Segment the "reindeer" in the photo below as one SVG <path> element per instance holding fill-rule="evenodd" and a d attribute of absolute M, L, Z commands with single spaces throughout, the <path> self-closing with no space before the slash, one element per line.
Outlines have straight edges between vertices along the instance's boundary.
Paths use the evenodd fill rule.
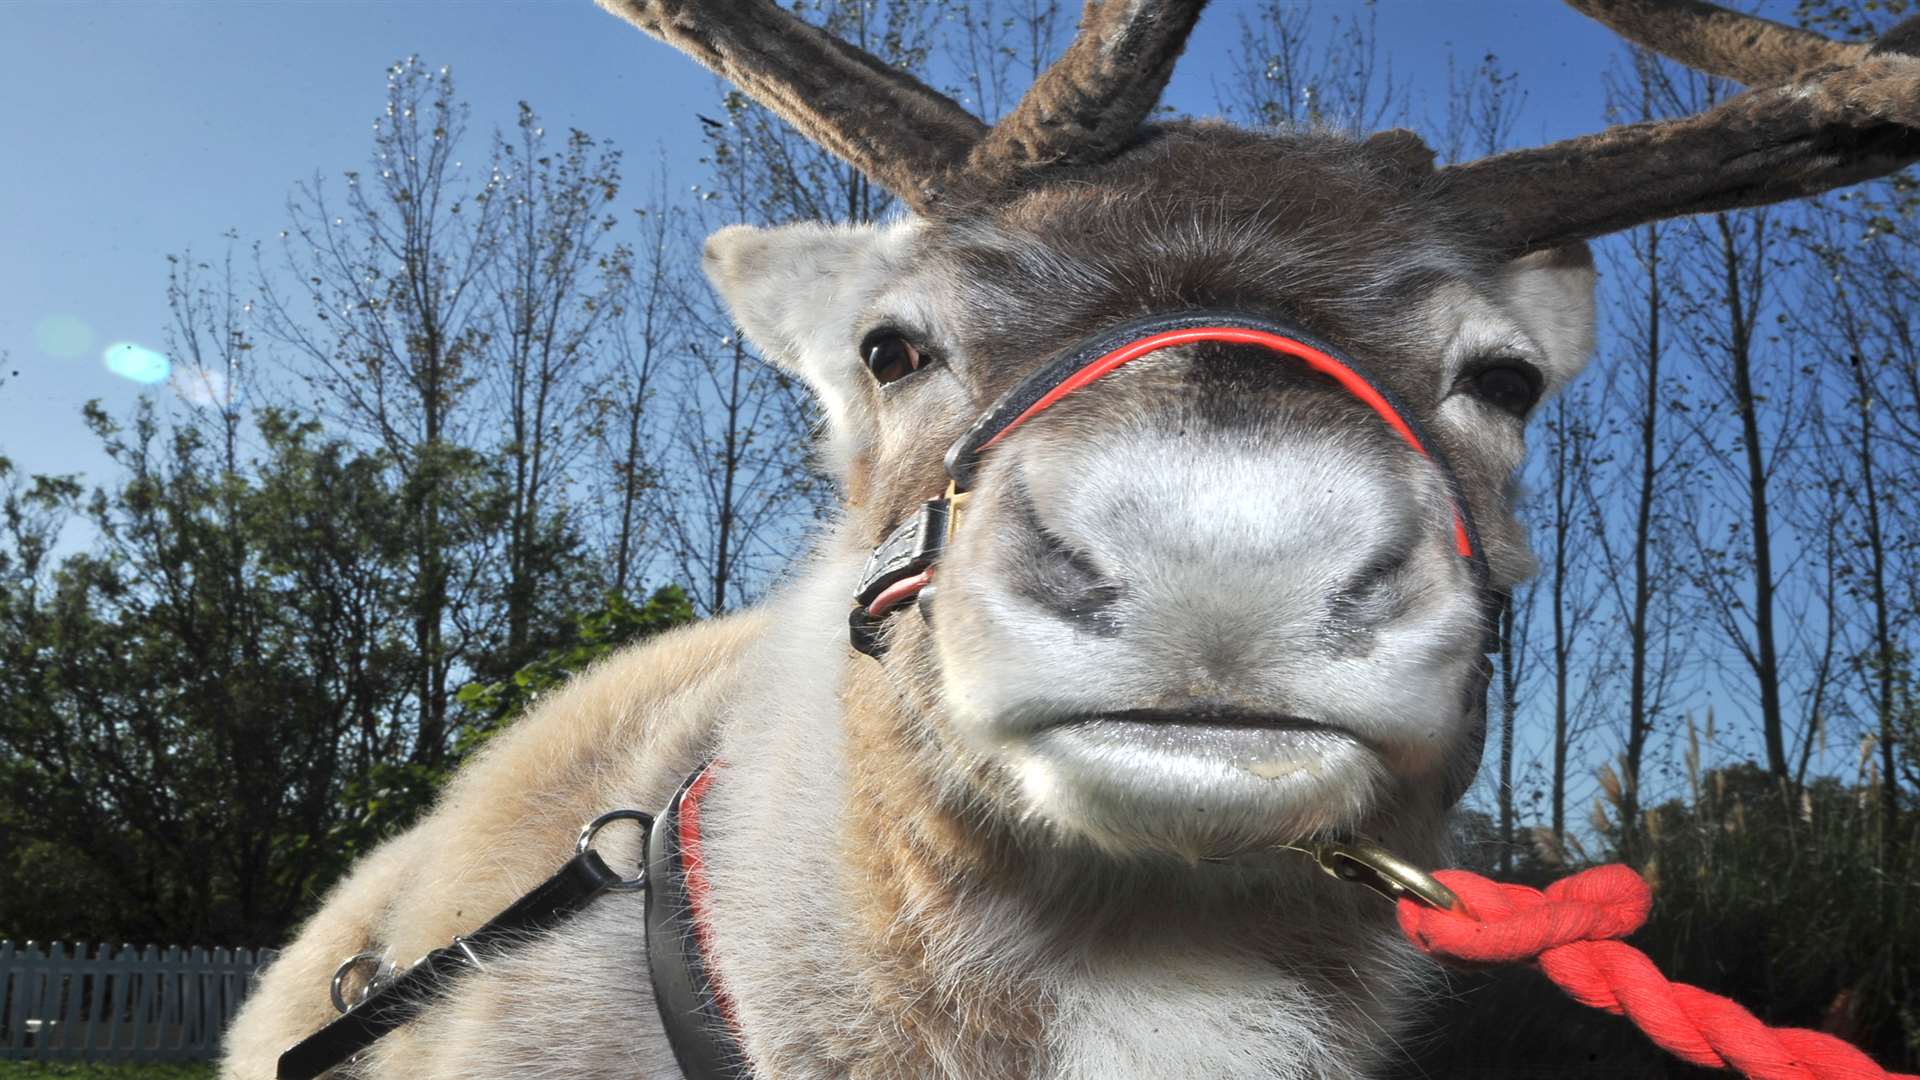
<path fill-rule="evenodd" d="M 897 195 L 912 212 L 870 227 L 725 228 L 707 242 L 704 267 L 750 339 L 815 391 L 826 419 L 821 451 L 845 507 L 779 596 L 638 648 L 581 677 L 495 741 L 419 826 L 364 859 L 267 973 L 229 1035 L 224 1077 L 262 1080 L 282 1050 L 329 1019 L 328 979 L 343 956 L 369 950 L 404 963 L 467 932 L 552 870 L 581 822 L 610 807 L 661 808 L 701 765 L 699 951 L 734 1059 L 703 1075 L 1024 1078 L 1369 1076 L 1408 1025 L 1427 978 L 1389 926 L 1389 906 L 1276 849 L 1326 838 L 1369 838 L 1417 863 L 1442 859 L 1447 811 L 1477 767 L 1484 720 L 1488 619 L 1533 565 L 1510 502 L 1528 414 L 1578 373 L 1591 347 L 1593 270 L 1583 240 L 1658 218 L 1787 200 L 1889 173 L 1920 156 L 1920 24 L 1872 45 L 1844 44 L 1690 0 L 1571 0 L 1630 39 L 1702 70 L 1762 87 L 1701 113 L 1440 168 L 1417 138 L 1148 122 L 1202 0 L 1089 0 L 1078 37 L 1008 116 L 990 129 L 943 95 L 762 0 L 599 0 L 613 13 L 695 57 Z M 450 992 L 335 1075 L 374 1077 L 682 1076 L 652 998 L 642 893 L 620 892 L 454 979 Z M 641 858 L 638 832 L 609 829 L 600 847 L 616 865 Z"/>

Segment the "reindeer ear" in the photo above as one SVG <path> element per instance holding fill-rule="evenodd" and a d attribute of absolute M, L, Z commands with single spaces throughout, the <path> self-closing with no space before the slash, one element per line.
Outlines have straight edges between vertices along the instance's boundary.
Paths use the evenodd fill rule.
<path fill-rule="evenodd" d="M 1525 255 L 1507 264 L 1502 273 L 1508 308 L 1545 352 L 1543 371 L 1548 396 L 1565 387 L 1588 363 L 1594 344 L 1596 274 L 1591 253 L 1584 242 Z"/>
<path fill-rule="evenodd" d="M 705 241 L 704 270 L 743 331 L 771 362 L 803 379 L 824 407 L 837 451 L 850 451 L 864 444 L 872 424 L 870 382 L 858 352 L 858 330 L 862 314 L 877 294 L 901 275 L 905 261 L 904 225 L 830 227 L 811 222 L 765 229 L 737 225 L 720 230 Z"/>

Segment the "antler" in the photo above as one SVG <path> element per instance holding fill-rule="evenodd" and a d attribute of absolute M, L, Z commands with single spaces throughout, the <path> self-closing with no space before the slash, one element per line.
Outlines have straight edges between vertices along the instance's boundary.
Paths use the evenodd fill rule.
<path fill-rule="evenodd" d="M 1002 119 L 971 155 L 970 164 L 991 174 L 1055 165 L 1098 163 L 1125 148 L 1137 135 L 1139 126 L 1156 104 L 1206 0 L 1086 0 L 1078 36 L 1062 56 L 1041 75 L 1013 111 Z"/>
<path fill-rule="evenodd" d="M 850 163 L 920 211 L 938 199 L 941 179 L 962 163 L 988 128 L 947 96 L 764 0 L 597 0 L 603 8 L 696 59 L 789 122 L 810 139 Z"/>
<path fill-rule="evenodd" d="M 1665 55 L 1693 69 L 1751 86 L 1785 81 L 1811 69 L 1855 64 L 1868 54 L 1871 44 L 1834 42 L 1818 34 L 1695 0 L 1567 0 L 1568 4 L 1636 44 Z"/>
<path fill-rule="evenodd" d="M 1161 92 L 1205 0 L 1088 0 L 1078 38 L 1040 78 L 1011 114 L 991 131 L 956 103 L 907 74 L 793 16 L 767 0 L 597 0 L 602 7 L 695 58 L 921 212 L 929 210 L 964 165 L 994 177 L 1049 165 L 1094 163 L 1113 155 L 1130 143 Z"/>
<path fill-rule="evenodd" d="M 1553 247 L 1658 219 L 1789 200 L 1886 175 L 1920 158 L 1920 59 L 1914 56 L 1920 16 L 1899 25 L 1874 46 L 1840 43 L 1693 0 L 1568 0 L 1627 36 L 1705 70 L 1755 82 L 1783 71 L 1806 74 L 1792 82 L 1750 91 L 1711 110 L 1679 120 L 1629 125 L 1529 150 L 1503 154 L 1440 170 L 1437 180 L 1449 197 L 1491 231 L 1498 248 L 1512 255 Z"/>

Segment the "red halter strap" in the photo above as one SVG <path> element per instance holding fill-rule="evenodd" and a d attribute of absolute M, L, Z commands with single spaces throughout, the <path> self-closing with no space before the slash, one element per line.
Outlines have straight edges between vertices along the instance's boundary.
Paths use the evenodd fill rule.
<path fill-rule="evenodd" d="M 1357 399 L 1367 405 L 1424 458 L 1435 459 L 1422 437 L 1388 394 L 1349 363 L 1295 336 L 1268 329 L 1237 325 L 1202 325 L 1165 330 L 1129 341 L 1084 364 L 995 429 L 976 427 L 956 450 L 985 433 L 988 437 L 963 452 L 974 459 L 994 446 L 1022 424 L 1067 396 L 1134 360 L 1166 348 L 1205 343 L 1254 344 L 1303 362 L 1311 369 L 1332 378 Z M 1457 554 L 1470 559 L 1476 555 L 1475 545 L 1456 494 L 1454 537 Z M 949 455 L 949 473 L 953 472 L 954 456 Z M 999 413 L 998 406 L 987 415 Z"/>

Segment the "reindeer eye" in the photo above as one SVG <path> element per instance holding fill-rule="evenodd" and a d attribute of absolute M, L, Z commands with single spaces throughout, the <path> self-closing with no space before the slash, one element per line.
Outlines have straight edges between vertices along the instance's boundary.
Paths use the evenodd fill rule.
<path fill-rule="evenodd" d="M 920 369 L 926 362 L 922 352 L 896 330 L 882 328 L 869 333 L 861 344 L 860 351 L 866 364 L 876 380 L 882 384 L 892 383 Z"/>
<path fill-rule="evenodd" d="M 1525 362 L 1509 358 L 1494 358 L 1463 375 L 1459 387 L 1492 406 L 1524 419 L 1542 395 L 1544 380 L 1537 368 Z"/>

